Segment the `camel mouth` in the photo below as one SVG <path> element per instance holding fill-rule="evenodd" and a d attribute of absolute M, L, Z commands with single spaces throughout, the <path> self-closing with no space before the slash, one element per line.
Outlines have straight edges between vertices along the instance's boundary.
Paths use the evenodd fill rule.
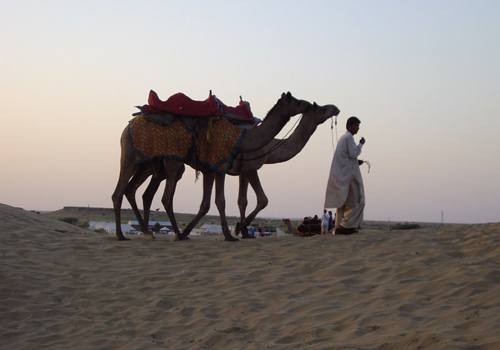
<path fill-rule="evenodd" d="M 332 116 L 338 116 L 340 114 L 340 110 L 334 105 L 328 105 L 327 107 L 332 109 L 334 112 L 333 111 Z"/>

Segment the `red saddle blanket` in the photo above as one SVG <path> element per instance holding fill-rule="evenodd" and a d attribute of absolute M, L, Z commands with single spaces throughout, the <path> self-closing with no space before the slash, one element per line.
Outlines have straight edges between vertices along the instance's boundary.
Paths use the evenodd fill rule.
<path fill-rule="evenodd" d="M 227 106 L 210 93 L 208 97 L 205 101 L 198 101 L 194 100 L 182 93 L 177 93 L 169 97 L 166 101 L 162 101 L 152 89 L 149 94 L 148 105 L 141 106 L 141 110 L 146 113 L 159 113 L 168 112 L 176 115 L 191 116 L 219 116 L 224 114 L 228 114 L 237 116 L 243 120 L 253 121 L 253 115 L 248 105 L 241 101 L 237 107 L 231 107 Z"/>

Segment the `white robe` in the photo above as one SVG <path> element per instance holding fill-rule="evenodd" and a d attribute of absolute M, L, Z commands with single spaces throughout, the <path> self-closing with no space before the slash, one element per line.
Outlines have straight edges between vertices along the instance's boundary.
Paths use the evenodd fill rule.
<path fill-rule="evenodd" d="M 360 194 L 360 200 L 359 204 L 365 205 L 365 199 L 363 182 L 357 157 L 361 154 L 362 144 L 356 145 L 353 135 L 348 130 L 341 138 L 340 138 L 335 151 L 331 166 L 329 178 L 326 191 L 325 202 L 324 208 L 340 208 L 345 205 L 349 192 L 350 183 L 354 180 L 359 184 Z"/>

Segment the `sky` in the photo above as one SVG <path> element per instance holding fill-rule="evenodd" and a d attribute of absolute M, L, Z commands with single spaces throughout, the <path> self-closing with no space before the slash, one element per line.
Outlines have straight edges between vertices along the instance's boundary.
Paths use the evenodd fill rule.
<path fill-rule="evenodd" d="M 251 104 L 254 115 L 263 118 L 283 93 L 289 91 L 297 98 L 324 105 L 335 104 L 341 111 L 333 128 L 330 120 L 319 126 L 302 152 L 286 163 L 263 166 L 259 173 L 270 203 L 258 217 L 299 218 L 322 213 L 327 180 L 336 141 L 345 131 L 346 118 L 355 115 L 362 121 L 356 140 L 367 139 L 359 158 L 369 161 L 372 167 L 362 166 L 366 197 L 365 220 L 461 223 L 500 222 L 500 161 L 500 39 L 500 1 L 422 0 L 332 1 L 308 0 L 147 1 L 113 0 L 105 1 L 21 0 L 0 2 L 0 150 L 1 160 L 0 203 L 32 210 L 56 210 L 66 206 L 112 207 L 111 197 L 119 176 L 120 136 L 138 105 L 146 104 L 149 91 L 154 89 L 163 100 L 180 91 L 197 101 L 206 99 L 210 90 L 227 105 L 237 105 L 240 95 Z M 188 167 L 177 188 L 174 204 L 175 212 L 196 213 L 201 202 L 202 181 L 195 182 L 194 171 Z M 237 177 L 226 177 L 226 213 L 237 216 Z M 159 192 L 152 207 L 163 210 Z M 283 137 L 294 125 L 290 122 L 278 136 Z M 255 196 L 249 192 L 249 209 L 255 205 Z M 213 202 L 209 214 L 218 214 Z"/>

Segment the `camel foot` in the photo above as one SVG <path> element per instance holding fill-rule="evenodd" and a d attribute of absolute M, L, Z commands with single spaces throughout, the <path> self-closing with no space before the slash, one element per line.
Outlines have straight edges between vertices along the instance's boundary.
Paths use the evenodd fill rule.
<path fill-rule="evenodd" d="M 240 227 L 242 236 L 249 236 L 248 231 L 248 226 L 243 224 L 239 224 L 242 226 Z"/>
<path fill-rule="evenodd" d="M 175 238 L 176 236 L 175 241 L 190 240 L 190 238 L 186 235 L 180 234 L 178 234 L 175 236 Z"/>
<path fill-rule="evenodd" d="M 225 239 L 225 241 L 230 241 L 234 242 L 239 241 L 239 239 L 232 236 L 226 236 Z"/>
<path fill-rule="evenodd" d="M 124 237 L 123 235 L 118 237 L 118 241 L 128 241 L 131 239 Z"/>

